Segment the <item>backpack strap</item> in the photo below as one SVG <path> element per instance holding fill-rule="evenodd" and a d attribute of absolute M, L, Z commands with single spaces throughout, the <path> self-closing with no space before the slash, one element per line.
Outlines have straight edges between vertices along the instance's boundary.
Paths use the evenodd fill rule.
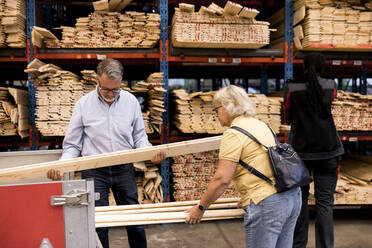
<path fill-rule="evenodd" d="M 268 147 L 264 145 L 260 142 L 251 134 L 247 131 L 237 126 L 233 126 L 229 128 L 234 129 L 240 132 L 241 132 L 246 135 L 258 144 L 266 148 L 267 150 L 268 148 Z"/>
<path fill-rule="evenodd" d="M 239 163 L 250 172 L 256 176 L 268 182 L 269 184 L 274 185 L 273 181 L 257 170 L 243 161 L 241 160 L 239 160 Z"/>
<path fill-rule="evenodd" d="M 239 159 L 239 163 L 250 172 L 256 176 L 264 180 L 269 183 L 269 184 L 274 185 L 273 181 L 269 178 L 254 168 L 243 161 Z M 252 135 L 247 131 L 241 128 L 236 126 L 232 126 L 231 128 L 243 133 L 244 134 L 246 135 L 258 144 L 268 149 L 268 147 L 264 145 L 260 142 Z M 276 137 L 275 134 L 274 136 Z"/>

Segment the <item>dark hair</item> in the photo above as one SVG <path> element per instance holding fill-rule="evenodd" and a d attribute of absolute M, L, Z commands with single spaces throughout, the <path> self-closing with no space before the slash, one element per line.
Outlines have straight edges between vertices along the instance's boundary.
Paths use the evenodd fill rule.
<path fill-rule="evenodd" d="M 307 88 L 307 93 L 308 101 L 315 111 L 317 113 L 322 117 L 325 117 L 331 114 L 331 103 L 325 102 L 323 95 L 323 90 L 319 82 L 318 78 L 323 70 L 325 66 L 325 58 L 322 54 L 318 53 L 312 53 L 304 56 L 304 76 Z"/>

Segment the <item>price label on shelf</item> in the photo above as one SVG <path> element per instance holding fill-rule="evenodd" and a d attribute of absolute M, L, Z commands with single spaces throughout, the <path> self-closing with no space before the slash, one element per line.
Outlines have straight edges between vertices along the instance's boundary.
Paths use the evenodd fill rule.
<path fill-rule="evenodd" d="M 208 63 L 217 63 L 217 58 L 208 58 Z"/>
<path fill-rule="evenodd" d="M 105 55 L 103 55 L 97 54 L 97 60 L 104 60 L 108 57 Z"/>
<path fill-rule="evenodd" d="M 362 65 L 362 61 L 360 60 L 354 60 L 354 66 L 361 66 Z"/>
<path fill-rule="evenodd" d="M 358 141 L 358 137 L 349 137 L 348 141 L 349 139 L 349 142 L 357 142 Z"/>
<path fill-rule="evenodd" d="M 241 63 L 241 58 L 233 58 L 232 61 L 232 63 L 236 63 L 237 64 Z"/>
<path fill-rule="evenodd" d="M 341 60 L 332 60 L 332 65 L 341 65 Z"/>

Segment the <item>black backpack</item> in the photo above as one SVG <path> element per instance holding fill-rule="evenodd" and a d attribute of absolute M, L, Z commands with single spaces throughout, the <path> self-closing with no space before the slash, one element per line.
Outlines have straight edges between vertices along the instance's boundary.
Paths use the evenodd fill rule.
<path fill-rule="evenodd" d="M 283 192 L 293 188 L 306 185 L 312 182 L 312 178 L 310 177 L 308 169 L 306 168 L 301 159 L 290 144 L 284 143 L 280 143 L 277 137 L 270 127 L 269 128 L 273 135 L 275 139 L 276 145 L 271 147 L 267 147 L 260 142 L 252 135 L 247 131 L 241 128 L 236 126 L 232 126 L 231 128 L 241 132 L 246 135 L 258 144 L 262 146 L 267 149 L 270 161 L 276 181 L 276 184 L 274 185 L 273 181 L 257 170 L 240 159 L 239 162 L 240 164 L 253 174 L 262 179 L 275 186 L 278 192 Z"/>

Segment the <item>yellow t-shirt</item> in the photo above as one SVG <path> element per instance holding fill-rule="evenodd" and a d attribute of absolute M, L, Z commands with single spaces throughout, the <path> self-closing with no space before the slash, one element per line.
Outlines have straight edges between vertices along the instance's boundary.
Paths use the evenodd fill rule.
<path fill-rule="evenodd" d="M 275 183 L 273 172 L 270 163 L 267 150 L 244 134 L 234 129 L 227 129 L 223 134 L 220 147 L 219 155 L 219 159 L 224 159 L 236 162 L 238 163 L 240 159 L 256 169 L 272 180 Z M 271 195 L 277 192 L 275 187 L 264 180 L 251 173 L 245 168 L 239 164 L 238 164 L 235 172 L 233 176 L 233 181 L 237 190 L 241 195 L 243 206 L 249 205 L 251 199 L 256 204 Z M 270 130 L 266 124 L 252 117 L 240 116 L 233 120 L 231 126 L 237 126 L 247 131 L 263 144 L 267 146 L 275 146 L 275 140 Z"/>

